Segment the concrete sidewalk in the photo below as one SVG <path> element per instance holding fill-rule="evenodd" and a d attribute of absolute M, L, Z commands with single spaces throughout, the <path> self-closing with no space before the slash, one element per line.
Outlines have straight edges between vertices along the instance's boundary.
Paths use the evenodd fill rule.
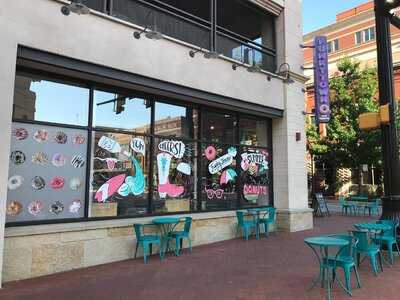
<path fill-rule="evenodd" d="M 219 299 L 324 299 L 325 291 L 317 287 L 309 292 L 305 291 L 317 272 L 317 265 L 310 249 L 302 242 L 305 237 L 322 234 L 343 232 L 351 228 L 352 223 L 371 219 L 364 217 L 344 217 L 335 215 L 328 218 L 316 218 L 314 230 L 295 233 L 279 233 L 266 239 L 246 241 L 239 239 L 194 248 L 192 255 L 185 251 L 184 255 L 177 257 L 170 255 L 162 262 L 155 256 L 151 257 L 149 264 L 144 265 L 142 259 L 125 261 L 17 282 L 6 283 L 0 293 L 0 299 L 49 299 L 53 300 L 70 299 L 132 299 L 136 300 L 145 299 L 157 300 L 180 299 Z M 353 288 L 353 297 L 349 298 L 337 285 L 334 286 L 333 299 L 399 299 L 400 263 L 397 257 L 395 267 L 387 268 L 375 278 L 367 260 L 360 266 L 362 289 Z"/>

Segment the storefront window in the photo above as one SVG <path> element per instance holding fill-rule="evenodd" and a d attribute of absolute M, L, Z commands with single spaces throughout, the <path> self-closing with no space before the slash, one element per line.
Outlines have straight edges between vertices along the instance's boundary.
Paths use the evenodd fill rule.
<path fill-rule="evenodd" d="M 238 154 L 236 146 L 226 146 L 210 143 L 206 143 L 201 146 L 202 156 L 202 176 L 201 180 L 202 184 L 201 195 L 202 204 L 201 205 L 203 210 L 218 210 L 231 209 L 237 206 L 237 165 L 236 163 Z"/>
<path fill-rule="evenodd" d="M 154 188 L 153 199 L 153 203 L 154 211 L 161 212 L 181 212 L 193 210 L 195 205 L 197 187 L 196 180 L 197 176 L 196 153 L 196 144 L 174 139 L 157 139 L 155 141 L 154 177 L 153 184 Z"/>
<path fill-rule="evenodd" d="M 90 217 L 96 217 L 134 215 L 144 214 L 148 212 L 148 191 L 149 151 L 149 145 L 148 138 L 128 134 L 95 132 L 93 140 L 92 167 L 90 197 Z"/>
<path fill-rule="evenodd" d="M 156 135 L 179 137 L 191 139 L 195 138 L 195 128 L 194 124 L 197 123 L 197 111 L 191 108 L 179 106 L 158 102 L 156 102 L 155 107 L 155 121 L 154 130 Z"/>
<path fill-rule="evenodd" d="M 32 75 L 21 74 L 16 76 L 15 80 L 14 103 L 14 107 L 13 116 L 14 120 L 42 121 L 44 122 L 86 126 L 88 125 L 88 117 L 89 89 L 69 84 L 52 81 Z"/>
<path fill-rule="evenodd" d="M 222 113 L 205 110 L 202 116 L 202 138 L 210 141 L 216 143 L 235 143 L 237 123 L 236 116 L 228 113 Z"/>
<path fill-rule="evenodd" d="M 268 131 L 267 120 L 263 119 L 247 118 L 240 118 L 239 125 L 239 136 L 241 145 L 256 146 L 266 146 L 269 144 L 267 143 Z"/>
<path fill-rule="evenodd" d="M 107 92 L 96 90 L 94 93 L 94 103 L 93 126 L 98 127 L 105 127 L 122 129 L 131 131 L 137 133 L 142 134 L 150 132 L 151 108 L 151 101 L 142 95 L 136 95 L 133 93 L 128 95 L 111 92 Z"/>
<path fill-rule="evenodd" d="M 241 202 L 241 206 L 266 206 L 270 205 L 270 179 L 269 153 L 267 149 L 262 149 L 250 147 L 243 147 L 240 156 L 240 173 L 241 189 L 240 194 Z"/>
<path fill-rule="evenodd" d="M 13 122 L 12 127 L 12 137 L 10 154 L 7 202 L 7 222 L 15 222 L 80 218 L 84 216 L 84 212 L 86 181 L 87 135 L 86 131 L 77 129 Z"/>

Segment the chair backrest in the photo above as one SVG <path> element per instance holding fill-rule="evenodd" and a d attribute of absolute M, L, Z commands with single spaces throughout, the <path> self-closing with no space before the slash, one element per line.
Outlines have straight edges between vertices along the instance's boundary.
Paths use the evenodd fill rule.
<path fill-rule="evenodd" d="M 274 207 L 269 207 L 268 210 L 269 215 L 269 219 L 271 222 L 275 222 L 276 220 L 276 208 Z"/>
<path fill-rule="evenodd" d="M 344 204 L 346 201 L 344 196 L 339 196 L 339 202 L 340 204 Z"/>
<path fill-rule="evenodd" d="M 396 231 L 398 226 L 397 225 L 393 220 L 379 220 L 378 223 L 379 223 L 391 226 L 391 229 L 383 232 L 383 236 L 396 237 Z"/>
<path fill-rule="evenodd" d="M 341 248 L 337 254 L 338 257 L 353 257 L 354 255 L 354 253 L 358 243 L 358 241 L 357 237 L 344 233 L 340 233 L 342 234 L 333 234 L 328 236 L 331 237 L 332 237 L 345 240 L 349 242 L 348 246 Z"/>
<path fill-rule="evenodd" d="M 366 231 L 352 230 L 351 232 L 354 237 L 357 238 L 358 242 L 356 248 L 359 250 L 363 251 L 367 251 L 370 245 L 369 246 L 368 232 Z"/>
<path fill-rule="evenodd" d="M 190 217 L 185 217 L 184 230 L 184 232 L 189 233 L 190 231 L 191 226 L 192 222 L 192 218 Z"/>
<path fill-rule="evenodd" d="M 136 236 L 136 238 L 138 241 L 141 240 L 142 236 L 142 231 L 143 225 L 141 224 L 134 224 L 134 228 Z"/>
<path fill-rule="evenodd" d="M 241 226 L 243 225 L 244 217 L 244 212 L 242 211 L 236 211 L 236 213 L 238 221 L 238 225 Z"/>

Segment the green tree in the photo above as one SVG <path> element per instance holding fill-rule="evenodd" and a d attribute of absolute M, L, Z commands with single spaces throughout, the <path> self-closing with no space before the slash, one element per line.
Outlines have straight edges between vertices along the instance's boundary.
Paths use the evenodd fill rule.
<path fill-rule="evenodd" d="M 359 129 L 358 122 L 358 118 L 359 114 L 367 112 L 377 112 L 379 108 L 379 104 L 377 98 L 378 86 L 376 69 L 368 68 L 361 68 L 359 62 L 346 58 L 338 62 L 338 74 L 330 79 L 331 101 L 331 119 L 327 126 L 326 137 L 321 137 L 316 126 L 311 124 L 307 129 L 308 146 L 311 154 L 319 156 L 321 161 L 338 168 L 349 168 L 358 171 L 361 180 L 361 165 L 364 164 L 380 166 L 382 162 L 381 146 L 381 136 L 379 130 L 366 132 Z M 359 188 L 362 183 L 359 179 Z"/>

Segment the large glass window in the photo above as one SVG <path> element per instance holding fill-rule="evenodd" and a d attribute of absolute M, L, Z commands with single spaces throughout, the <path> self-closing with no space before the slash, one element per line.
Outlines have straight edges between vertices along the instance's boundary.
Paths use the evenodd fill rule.
<path fill-rule="evenodd" d="M 102 127 L 117 128 L 131 131 L 137 133 L 150 133 L 151 109 L 151 100 L 144 96 L 132 94 L 128 95 L 117 93 L 108 92 L 97 90 L 94 93 L 94 103 L 93 126 L 98 127 Z"/>
<path fill-rule="evenodd" d="M 149 191 L 148 186 L 150 154 L 149 149 L 149 143 L 147 137 L 116 133 L 95 132 L 93 135 L 92 158 L 92 164 L 90 196 L 90 217 L 137 215 L 148 213 L 148 195 Z"/>
<path fill-rule="evenodd" d="M 42 77 L 20 73 L 15 78 L 13 118 L 18 120 L 41 121 L 74 125 L 87 126 L 88 122 L 89 89 L 59 81 L 49 80 Z"/>
<path fill-rule="evenodd" d="M 202 115 L 202 136 L 211 142 L 218 143 L 235 143 L 236 136 L 237 122 L 236 116 L 229 113 L 223 113 L 205 110 Z"/>
<path fill-rule="evenodd" d="M 268 145 L 268 129 L 267 120 L 248 117 L 241 117 L 239 123 L 239 130 L 240 144 L 244 145 L 255 146 L 264 146 L 264 147 Z"/>

